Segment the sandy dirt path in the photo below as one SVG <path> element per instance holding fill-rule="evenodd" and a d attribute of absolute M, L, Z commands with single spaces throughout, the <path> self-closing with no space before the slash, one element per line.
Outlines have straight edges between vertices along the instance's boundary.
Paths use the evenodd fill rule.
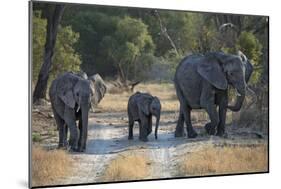
<path fill-rule="evenodd" d="M 260 140 L 249 140 L 249 135 L 245 135 L 245 139 L 240 137 L 239 140 L 235 140 L 235 136 L 230 134 L 228 138 L 224 139 L 217 137 L 204 135 L 203 123 L 193 123 L 199 135 L 196 139 L 178 138 L 174 138 L 175 121 L 173 113 L 162 114 L 161 120 L 158 133 L 158 140 L 154 140 L 154 134 L 151 134 L 148 138 L 149 142 L 142 142 L 138 140 L 138 124 L 135 122 L 134 133 L 134 140 L 128 140 L 127 137 L 128 132 L 126 112 L 120 112 L 116 113 L 97 113 L 90 116 L 87 147 L 86 153 L 75 153 L 71 154 L 75 162 L 75 168 L 73 176 L 60 180 L 60 183 L 65 184 L 90 183 L 102 182 L 102 177 L 105 170 L 109 163 L 113 159 L 119 154 L 126 151 L 130 151 L 136 154 L 144 152 L 151 161 L 151 168 L 152 172 L 147 179 L 177 177 L 177 163 L 182 155 L 200 149 L 202 146 L 210 144 L 221 145 L 227 145 L 225 144 L 235 145 L 236 141 L 240 144 L 258 144 Z"/>

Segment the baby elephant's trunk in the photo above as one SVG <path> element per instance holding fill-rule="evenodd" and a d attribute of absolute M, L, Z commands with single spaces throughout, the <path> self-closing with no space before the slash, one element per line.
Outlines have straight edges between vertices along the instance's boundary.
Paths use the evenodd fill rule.
<path fill-rule="evenodd" d="M 156 120 L 155 134 L 155 139 L 159 138 L 157 136 L 158 129 L 160 117 L 159 115 Z"/>

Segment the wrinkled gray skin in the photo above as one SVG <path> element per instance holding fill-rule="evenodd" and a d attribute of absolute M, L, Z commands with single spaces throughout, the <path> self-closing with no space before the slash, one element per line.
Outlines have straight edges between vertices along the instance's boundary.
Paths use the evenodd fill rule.
<path fill-rule="evenodd" d="M 196 137 L 197 135 L 191 124 L 190 113 L 192 109 L 205 109 L 207 112 L 211 121 L 204 126 L 208 134 L 213 135 L 224 136 L 225 132 L 225 121 L 227 108 L 233 111 L 238 111 L 240 110 L 244 100 L 248 81 L 252 73 L 253 69 L 251 64 L 243 53 L 239 52 L 238 55 L 232 55 L 219 52 L 213 52 L 205 55 L 191 55 L 184 58 L 178 66 L 176 72 L 174 80 L 177 95 L 180 102 L 180 111 L 175 133 L 175 137 L 179 137 L 184 136 L 184 122 L 186 123 L 188 136 L 190 138 Z M 236 102 L 233 106 L 228 106 L 228 84 L 235 88 L 237 93 Z M 219 111 L 217 113 L 217 106 L 219 107 Z"/>
<path fill-rule="evenodd" d="M 143 93 L 137 92 L 136 93 L 132 95 L 129 99 L 128 104 L 128 109 L 129 129 L 129 133 L 128 140 L 133 139 L 133 129 L 134 123 L 136 120 L 139 124 L 139 139 L 145 142 L 148 141 L 147 137 L 152 131 L 152 116 L 155 116 L 156 118 L 155 135 L 155 139 L 157 139 L 157 132 L 159 124 L 161 109 L 161 105 L 159 99 L 147 93 Z"/>
<path fill-rule="evenodd" d="M 68 146 L 67 137 L 68 127 L 70 131 L 70 136 L 69 143 L 71 151 L 76 151 L 83 152 L 86 148 L 87 137 L 88 123 L 88 116 L 89 108 L 94 106 L 101 100 L 104 95 L 104 93 L 100 96 L 100 92 L 95 80 L 86 78 L 81 76 L 81 75 L 69 72 L 66 72 L 53 81 L 50 88 L 49 93 L 51 103 L 54 115 L 57 125 L 59 132 L 59 148 Z M 79 121 L 78 125 L 79 131 L 76 125 L 76 120 Z M 105 92 L 106 88 L 104 85 L 104 89 L 100 89 Z"/>
<path fill-rule="evenodd" d="M 92 104 L 91 102 L 92 107 L 96 107 L 100 101 L 101 101 L 105 94 L 107 90 L 106 84 L 105 83 L 99 74 L 95 74 L 89 77 L 88 76 L 85 72 L 77 72 L 79 73 L 70 72 L 86 80 L 92 81 L 89 83 L 91 84 L 91 88 L 94 94 L 92 100 Z"/>

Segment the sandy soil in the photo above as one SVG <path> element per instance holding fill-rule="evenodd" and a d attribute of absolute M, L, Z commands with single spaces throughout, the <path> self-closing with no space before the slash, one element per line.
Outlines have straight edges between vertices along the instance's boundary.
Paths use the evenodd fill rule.
<path fill-rule="evenodd" d="M 151 160 L 151 165 L 152 172 L 146 179 L 176 177 L 178 172 L 177 169 L 177 163 L 182 155 L 184 154 L 198 150 L 203 146 L 210 144 L 221 146 L 231 145 L 248 146 L 253 146 L 265 143 L 265 139 L 260 139 L 259 134 L 251 132 L 247 129 L 232 130 L 228 127 L 228 138 L 221 138 L 214 136 L 207 136 L 203 128 L 204 122 L 195 122 L 194 125 L 199 134 L 199 136 L 195 139 L 189 139 L 185 137 L 181 138 L 174 138 L 174 131 L 176 123 L 174 118 L 176 114 L 163 111 L 158 134 L 158 140 L 155 140 L 153 133 L 148 137 L 149 141 L 147 142 L 142 142 L 138 140 L 138 124 L 135 122 L 134 133 L 134 140 L 128 140 L 127 137 L 128 133 L 126 112 L 116 112 L 114 113 L 97 113 L 91 114 L 89 121 L 89 125 L 87 149 L 85 153 L 72 153 L 71 155 L 75 161 L 74 169 L 75 169 L 73 176 L 66 179 L 62 179 L 58 181 L 58 184 L 65 184 L 88 183 L 102 182 L 102 177 L 105 170 L 110 161 L 123 152 L 127 152 L 129 151 L 136 154 L 147 154 L 147 158 Z"/>

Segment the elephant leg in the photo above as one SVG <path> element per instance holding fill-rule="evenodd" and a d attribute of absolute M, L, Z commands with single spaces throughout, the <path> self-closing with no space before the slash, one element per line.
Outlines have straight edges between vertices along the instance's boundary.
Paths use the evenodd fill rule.
<path fill-rule="evenodd" d="M 71 150 L 76 151 L 77 151 L 78 139 L 78 130 L 76 125 L 75 112 L 73 109 L 66 107 L 64 113 L 64 119 L 69 128 L 70 132 L 70 135 L 69 144 L 71 148 Z"/>
<path fill-rule="evenodd" d="M 184 121 L 185 121 L 187 128 L 188 139 L 189 138 L 193 138 L 197 137 L 198 134 L 195 131 L 192 126 L 190 115 L 191 108 L 189 107 L 187 102 L 182 92 L 176 82 L 176 93 L 180 102 L 180 108 L 179 117 L 175 133 L 175 137 L 179 137 L 184 136 L 184 128 L 183 130 L 184 125 Z"/>
<path fill-rule="evenodd" d="M 210 135 L 214 135 L 216 131 L 216 127 L 217 127 L 219 121 L 218 114 L 216 109 L 216 105 L 214 104 L 208 104 L 206 108 L 206 110 L 208 114 L 211 121 L 212 122 L 207 123 L 205 126 L 205 128 L 208 134 Z"/>
<path fill-rule="evenodd" d="M 65 129 L 66 131 L 64 120 L 60 118 L 60 117 L 54 110 L 54 116 L 59 132 L 59 141 L 58 148 L 62 148 L 65 147 L 65 141 L 67 136 L 65 136 Z"/>
<path fill-rule="evenodd" d="M 86 149 L 86 143 L 87 139 L 87 134 L 86 135 L 86 136 L 84 136 L 85 139 L 83 143 L 82 141 L 83 137 L 83 133 L 85 129 L 85 133 L 87 133 L 88 133 L 88 128 L 86 127 L 87 128 L 82 127 L 82 121 L 83 120 L 79 121 L 79 137 L 78 144 L 78 148 L 80 151 L 81 152 L 85 151 Z"/>
<path fill-rule="evenodd" d="M 64 137 L 65 135 L 64 140 L 64 146 L 66 146 L 67 148 L 68 144 L 68 140 L 67 142 L 68 136 L 68 127 L 65 123 L 64 127 L 65 125 L 65 132 L 64 130 L 65 134 Z"/>
<path fill-rule="evenodd" d="M 147 137 L 152 131 L 152 116 L 151 114 L 148 118 L 148 122 L 147 133 Z"/>
<path fill-rule="evenodd" d="M 82 124 L 82 119 L 83 118 L 79 117 L 79 121 L 78 125 L 79 131 L 78 147 L 79 150 L 81 147 L 82 133 L 82 127 L 83 129 Z"/>
<path fill-rule="evenodd" d="M 128 140 L 134 139 L 133 138 L 133 132 L 134 120 L 133 119 L 129 117 L 129 122 L 128 120 L 129 124 L 128 126 L 129 128 L 128 127 L 129 131 Z"/>
<path fill-rule="evenodd" d="M 145 142 L 148 141 L 147 136 L 147 130 L 148 122 L 148 118 L 144 117 L 146 118 L 141 119 L 139 130 L 139 138 L 140 140 Z"/>
<path fill-rule="evenodd" d="M 196 132 L 193 128 L 191 121 L 190 112 L 191 114 L 191 109 L 187 106 L 183 106 L 182 110 L 181 111 L 183 112 L 184 118 L 187 128 L 188 139 L 189 138 L 193 138 L 197 137 L 198 134 Z"/>
<path fill-rule="evenodd" d="M 182 110 L 181 112 L 181 107 L 179 113 L 179 117 L 178 119 L 175 133 L 175 137 L 183 137 L 184 135 L 184 116 Z"/>
<path fill-rule="evenodd" d="M 216 135 L 219 136 L 223 136 L 225 133 L 225 124 L 227 108 L 226 109 L 228 102 L 227 97 L 227 93 L 226 95 L 222 95 L 220 98 L 219 109 L 219 120 L 218 127 Z"/>

